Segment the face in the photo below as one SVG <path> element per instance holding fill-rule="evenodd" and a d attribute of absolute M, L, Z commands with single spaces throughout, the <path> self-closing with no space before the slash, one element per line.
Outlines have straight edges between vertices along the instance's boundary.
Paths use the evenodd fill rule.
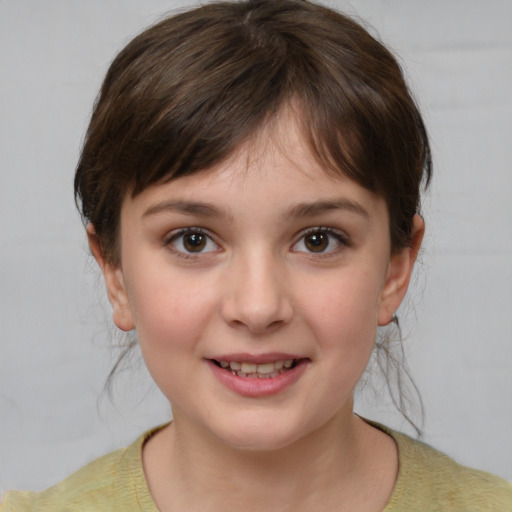
<path fill-rule="evenodd" d="M 387 324 L 405 294 L 414 258 L 411 248 L 391 253 L 387 209 L 384 201 L 349 179 L 329 177 L 312 156 L 292 120 L 281 121 L 268 137 L 262 135 L 226 162 L 204 172 L 148 188 L 135 198 L 126 197 L 122 206 L 120 235 L 121 265 L 115 268 L 105 261 L 93 240 L 92 248 L 104 272 L 117 326 L 124 330 L 136 329 L 147 368 L 172 405 L 176 426 L 187 425 L 233 447 L 264 450 L 281 448 L 319 431 L 334 420 L 347 421 L 352 413 L 352 394 L 371 354 L 378 324 Z"/>

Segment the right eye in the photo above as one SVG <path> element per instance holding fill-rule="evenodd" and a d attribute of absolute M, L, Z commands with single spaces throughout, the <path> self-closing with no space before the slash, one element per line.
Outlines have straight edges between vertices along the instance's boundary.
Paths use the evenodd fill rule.
<path fill-rule="evenodd" d="M 210 236 L 200 229 L 196 228 L 188 228 L 180 230 L 176 233 L 171 235 L 166 243 L 172 247 L 176 251 L 184 255 L 192 255 L 218 251 L 219 247 Z"/>

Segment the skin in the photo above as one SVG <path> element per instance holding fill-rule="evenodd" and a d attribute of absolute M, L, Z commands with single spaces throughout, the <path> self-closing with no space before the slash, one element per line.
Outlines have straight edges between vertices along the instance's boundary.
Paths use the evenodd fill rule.
<path fill-rule="evenodd" d="M 88 227 L 91 249 L 103 271 L 116 325 L 124 331 L 136 329 L 147 368 L 173 408 L 173 423 L 153 437 L 144 447 L 143 460 L 148 485 L 159 510 L 335 510 L 382 510 L 391 494 L 399 465 L 394 441 L 353 414 L 353 391 L 366 366 L 374 345 L 377 326 L 389 323 L 405 294 L 424 229 L 422 218 L 415 216 L 412 246 L 391 252 L 388 213 L 384 200 L 345 177 L 328 176 L 309 151 L 293 117 L 286 113 L 224 163 L 201 173 L 148 188 L 134 198 L 126 196 L 121 209 L 120 266 L 111 265 L 104 257 L 93 226 Z M 297 380 L 278 393 L 261 397 L 241 396 L 217 380 L 209 362 L 223 355 L 241 353 L 258 356 L 281 352 L 305 359 L 305 369 Z M 186 249 L 191 235 L 181 231 L 188 228 L 201 228 L 204 245 L 197 253 Z M 320 240 L 321 252 L 311 243 Z"/>

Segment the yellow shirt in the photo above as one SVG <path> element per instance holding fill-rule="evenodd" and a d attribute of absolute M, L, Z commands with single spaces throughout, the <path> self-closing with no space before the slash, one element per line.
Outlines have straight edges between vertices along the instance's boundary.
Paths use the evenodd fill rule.
<path fill-rule="evenodd" d="M 445 455 L 422 443 L 380 425 L 371 423 L 393 437 L 398 446 L 399 460 L 399 471 L 394 490 L 384 512 L 512 512 L 512 484 L 491 474 L 461 466 Z M 62 512 L 92 511 L 97 512 L 117 511 L 158 512 L 149 492 L 143 471 L 141 454 L 144 441 L 154 433 L 154 429 L 139 437 L 131 446 L 113 452 L 95 460 L 61 482 L 43 492 L 13 491 L 6 493 L 0 512 L 23 512 L 27 511 Z"/>

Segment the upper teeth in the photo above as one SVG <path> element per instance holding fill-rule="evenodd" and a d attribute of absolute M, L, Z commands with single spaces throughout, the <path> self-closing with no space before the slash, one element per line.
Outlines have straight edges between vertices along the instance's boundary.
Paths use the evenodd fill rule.
<path fill-rule="evenodd" d="M 220 366 L 223 368 L 229 368 L 233 371 L 240 371 L 245 374 L 257 373 L 264 374 L 269 374 L 277 370 L 281 370 L 283 368 L 290 368 L 293 363 L 293 359 L 288 360 L 283 360 L 267 363 L 257 364 L 249 362 L 227 361 L 220 361 Z"/>

